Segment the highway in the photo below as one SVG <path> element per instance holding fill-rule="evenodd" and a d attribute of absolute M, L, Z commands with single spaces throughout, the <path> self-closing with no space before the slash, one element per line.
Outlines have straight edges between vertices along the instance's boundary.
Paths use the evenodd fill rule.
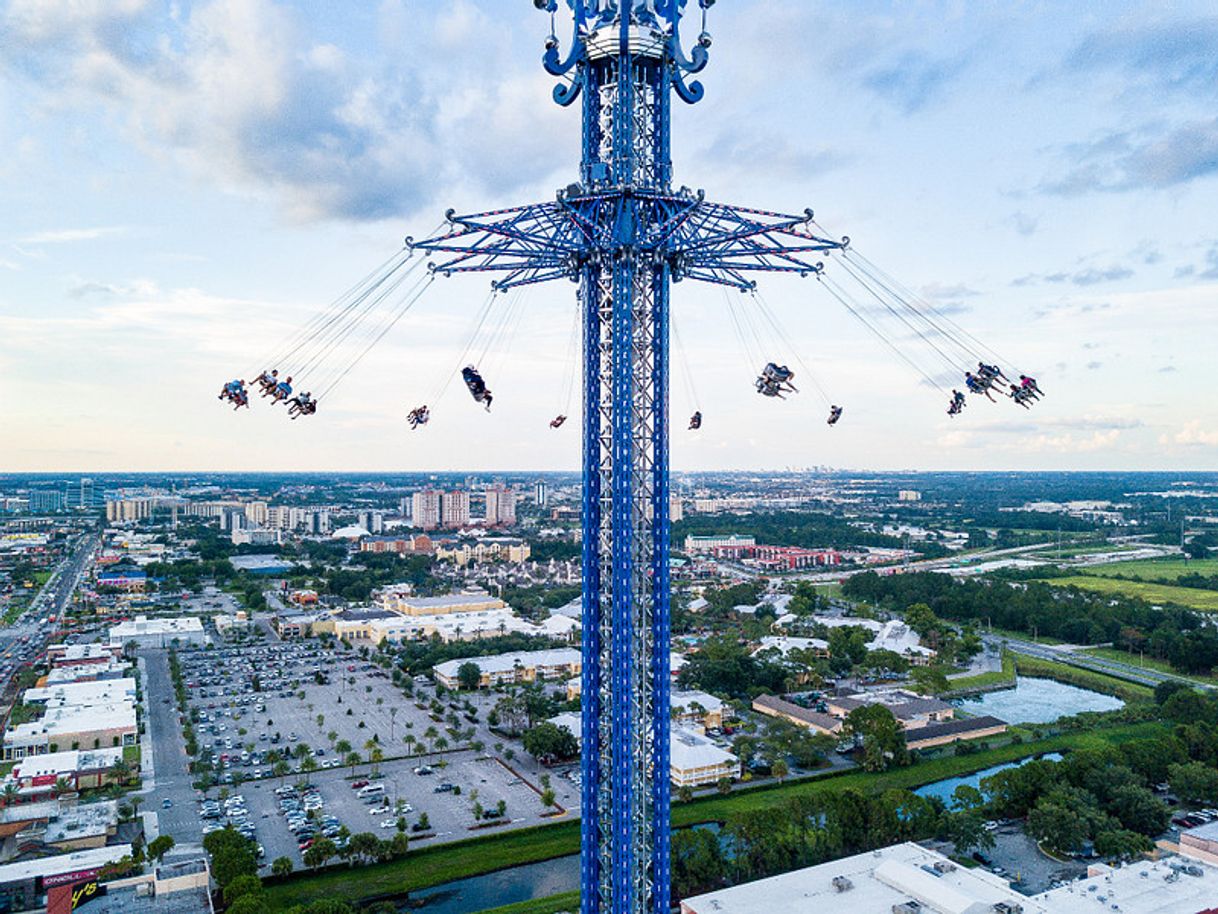
<path fill-rule="evenodd" d="M 1215 687 L 1178 675 L 1148 669 L 1132 664 L 1095 656 L 1074 645 L 1048 645 L 1025 640 L 986 635 L 983 639 L 994 645 L 1002 644 L 1016 653 L 1035 658 L 1058 662 L 1104 674 L 1153 688 L 1166 681 L 1177 681 L 1201 688 L 1210 689 Z"/>
<path fill-rule="evenodd" d="M 62 560 L 26 611 L 9 626 L 0 629 L 0 655 L 11 653 L 10 657 L 0 661 L 0 681 L 8 682 L 19 665 L 26 663 L 43 652 L 52 635 L 56 632 L 74 593 L 90 567 L 100 542 L 97 534 L 85 534 L 77 537 L 66 557 Z M 39 620 L 52 615 L 58 617 L 55 625 L 42 625 Z"/>

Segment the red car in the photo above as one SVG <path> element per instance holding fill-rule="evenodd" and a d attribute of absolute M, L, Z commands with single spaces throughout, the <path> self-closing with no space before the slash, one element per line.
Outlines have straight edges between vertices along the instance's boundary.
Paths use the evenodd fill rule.
<path fill-rule="evenodd" d="M 353 789 L 357 789 L 362 788 L 369 785 L 369 781 L 365 779 L 360 779 L 352 782 L 349 786 Z"/>

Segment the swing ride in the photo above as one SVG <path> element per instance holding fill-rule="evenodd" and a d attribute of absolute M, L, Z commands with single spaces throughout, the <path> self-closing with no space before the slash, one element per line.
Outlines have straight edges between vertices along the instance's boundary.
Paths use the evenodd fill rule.
<path fill-rule="evenodd" d="M 551 19 L 542 66 L 559 81 L 552 98 L 563 107 L 580 102 L 582 134 L 579 178 L 545 202 L 464 215 L 449 211 L 441 225 L 418 241 L 413 238 L 256 365 L 258 392 L 273 405 L 286 403 L 293 418 L 315 414 L 374 347 L 402 321 L 438 278 L 488 273 L 495 276 L 463 351 L 439 386 L 406 417 L 412 431 L 425 427 L 458 373 L 474 401 L 489 412 L 493 400 L 486 357 L 493 350 L 510 349 L 530 286 L 565 279 L 578 284 L 570 347 L 582 353 L 582 410 L 570 408 L 576 373 L 572 357 L 565 403 L 548 425 L 560 431 L 571 414 L 579 417 L 582 434 L 581 797 L 581 914 L 667 914 L 671 907 L 670 786 L 669 446 L 671 357 L 675 351 L 691 409 L 690 432 L 703 428 L 703 415 L 671 307 L 670 286 L 682 281 L 720 288 L 729 323 L 747 358 L 747 380 L 764 399 L 788 411 L 804 388 L 822 398 L 832 428 L 844 413 L 803 358 L 760 288 L 759 277 L 786 275 L 810 279 L 928 384 L 949 399 L 949 416 L 961 414 L 967 395 L 947 387 L 958 378 L 972 395 L 996 402 L 996 394 L 1028 409 L 1042 394 L 1034 379 L 1022 374 L 1017 384 L 998 365 L 1010 363 L 816 221 L 810 209 L 791 214 L 719 203 L 674 182 L 670 147 L 672 96 L 692 105 L 704 96 L 701 84 L 690 79 L 708 64 L 707 12 L 716 0 L 566 0 L 571 32 L 565 56 L 557 32 L 559 0 L 533 0 Z M 680 33 L 689 8 L 700 11 L 701 29 L 688 53 Z M 244 381 L 232 381 L 219 394 L 238 409 L 249 404 Z M 311 388 L 293 398 L 293 383 Z"/>

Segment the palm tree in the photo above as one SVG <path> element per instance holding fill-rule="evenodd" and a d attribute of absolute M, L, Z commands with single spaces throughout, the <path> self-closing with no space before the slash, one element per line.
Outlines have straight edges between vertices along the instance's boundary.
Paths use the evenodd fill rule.
<path fill-rule="evenodd" d="M 74 789 L 72 783 L 66 778 L 62 777 L 58 777 L 55 782 L 52 788 L 52 796 L 57 798 L 63 794 L 70 792 Z"/>
<path fill-rule="evenodd" d="M 395 719 L 399 709 L 396 705 L 389 708 L 389 713 L 391 721 L 390 742 L 392 742 L 394 737 L 394 729 Z"/>
<path fill-rule="evenodd" d="M 434 744 L 438 734 L 438 732 L 435 726 L 429 726 L 424 732 L 423 737 L 429 744 L 430 751 L 434 752 Z"/>
<path fill-rule="evenodd" d="M 351 750 L 345 757 L 346 762 L 351 768 L 351 774 L 354 775 L 354 768 L 360 763 L 361 758 L 357 752 Z"/>
<path fill-rule="evenodd" d="M 374 776 L 378 773 L 378 767 L 384 757 L 382 749 L 378 746 L 375 746 L 370 752 L 370 762 L 372 766 L 372 772 Z"/>
<path fill-rule="evenodd" d="M 413 735 L 408 733 L 403 739 L 403 741 L 407 749 L 407 755 L 414 755 L 414 747 L 418 740 Z"/>
<path fill-rule="evenodd" d="M 19 792 L 17 785 L 12 781 L 5 783 L 3 790 L 0 793 L 0 808 L 5 808 L 14 802 Z"/>
<path fill-rule="evenodd" d="M 336 742 L 334 746 L 335 751 L 341 756 L 345 756 L 352 751 L 352 745 L 347 739 L 341 739 Z"/>
<path fill-rule="evenodd" d="M 109 770 L 110 777 L 121 786 L 125 786 L 132 773 L 132 768 L 126 760 L 120 757 L 114 763 Z"/>
<path fill-rule="evenodd" d="M 291 771 L 291 766 L 285 761 L 281 760 L 276 761 L 273 767 L 272 772 L 275 776 L 279 777 L 282 785 L 283 778 Z"/>
<path fill-rule="evenodd" d="M 316 771 L 318 766 L 313 756 L 306 756 L 303 760 L 300 767 L 302 772 L 305 776 L 304 780 L 306 785 L 308 784 L 308 775 L 312 772 Z"/>

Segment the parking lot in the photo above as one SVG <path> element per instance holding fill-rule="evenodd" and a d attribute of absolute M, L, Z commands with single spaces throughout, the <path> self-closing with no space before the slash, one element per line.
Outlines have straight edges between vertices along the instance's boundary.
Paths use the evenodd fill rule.
<path fill-rule="evenodd" d="M 241 827 L 263 847 L 262 865 L 286 855 L 298 868 L 303 863 L 302 843 L 314 837 L 371 832 L 387 840 L 396 832 L 397 810 L 402 810 L 411 841 L 448 841 L 470 836 L 478 825 L 496 829 L 544 822 L 534 762 L 518 757 L 508 764 L 487 756 L 495 742 L 478 713 L 459 715 L 447 706 L 440 715 L 430 706 L 435 692 L 417 685 L 415 697 L 407 698 L 386 670 L 341 647 L 330 650 L 310 641 L 264 643 L 181 652 L 180 658 L 201 755 L 210 753 L 217 782 L 206 794 L 220 805 L 207 807 L 207 830 L 230 822 Z M 296 797 L 276 797 L 275 790 L 304 784 L 306 777 L 313 793 L 311 820 L 301 823 L 305 791 L 299 786 Z M 362 797 L 350 785 L 369 778 L 375 768 L 372 785 L 383 785 L 383 795 Z M 555 775 L 560 803 L 574 798 L 574 787 Z M 368 758 L 375 747 L 384 758 L 373 766 Z M 343 756 L 355 751 L 362 761 L 353 766 Z M 286 757 L 278 766 L 272 751 Z"/>

